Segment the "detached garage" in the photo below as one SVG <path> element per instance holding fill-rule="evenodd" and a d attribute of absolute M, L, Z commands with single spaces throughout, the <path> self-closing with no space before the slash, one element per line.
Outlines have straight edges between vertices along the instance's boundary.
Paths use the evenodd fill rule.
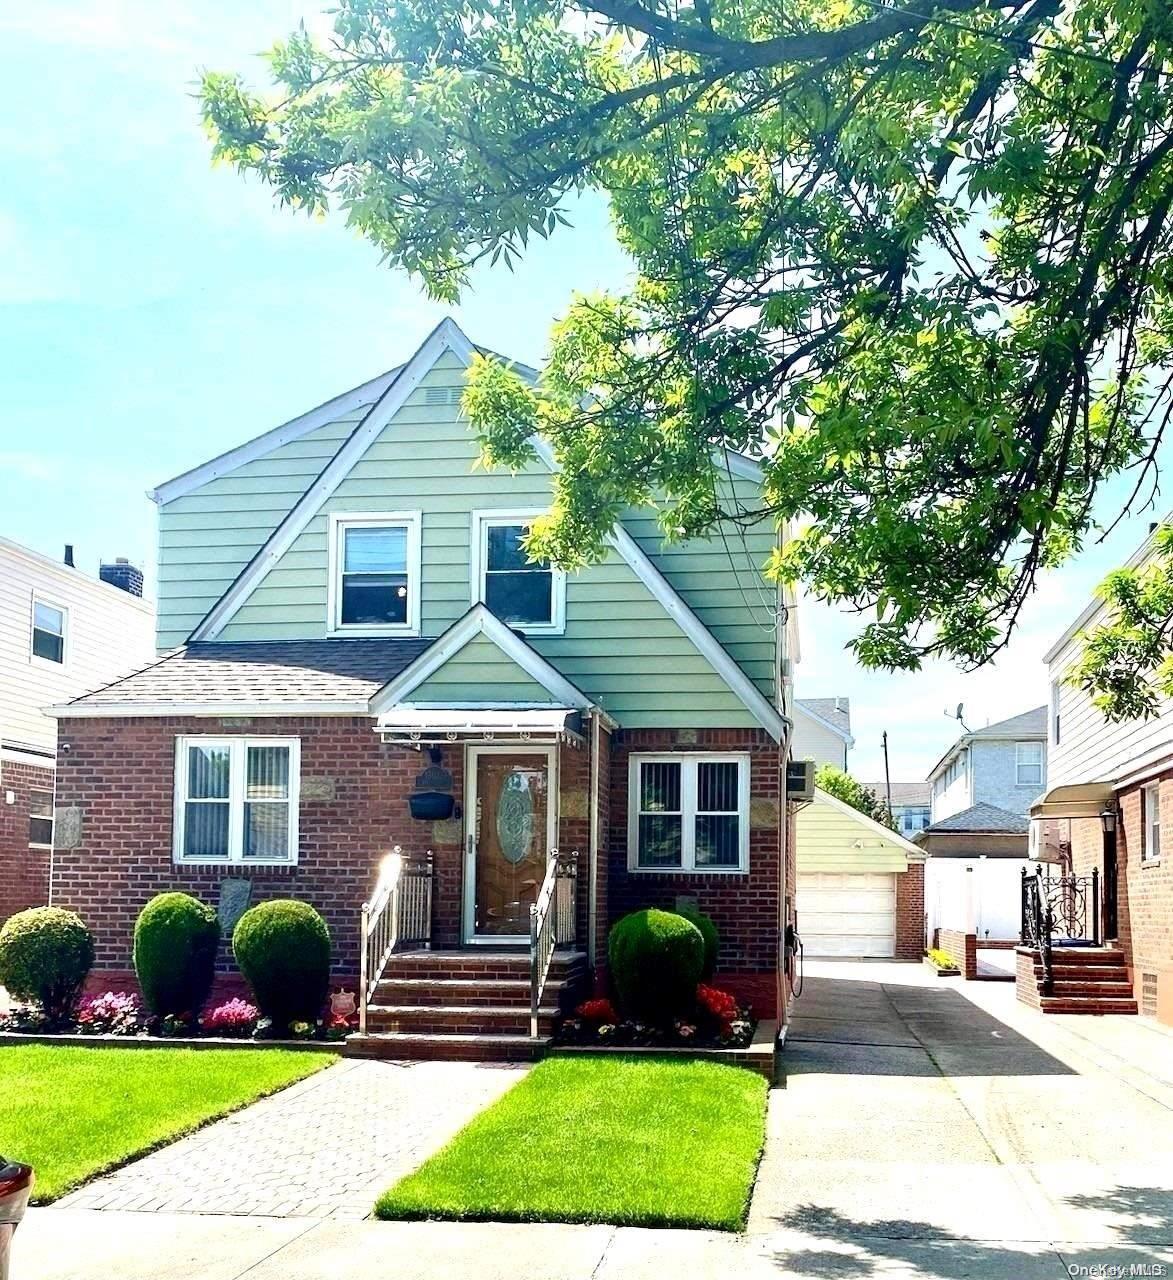
<path fill-rule="evenodd" d="M 798 928 L 806 957 L 834 957 L 919 959 L 924 946 L 924 853 L 917 846 L 830 795 L 816 790 L 814 800 L 798 813 L 796 823 L 796 908 Z"/>

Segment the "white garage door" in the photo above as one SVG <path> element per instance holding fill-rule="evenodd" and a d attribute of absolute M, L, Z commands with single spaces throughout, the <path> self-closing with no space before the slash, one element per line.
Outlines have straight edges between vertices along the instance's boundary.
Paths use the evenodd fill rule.
<path fill-rule="evenodd" d="M 894 874 L 861 874 L 799 873 L 796 899 L 799 931 L 806 956 L 889 957 L 895 955 L 896 887 Z"/>

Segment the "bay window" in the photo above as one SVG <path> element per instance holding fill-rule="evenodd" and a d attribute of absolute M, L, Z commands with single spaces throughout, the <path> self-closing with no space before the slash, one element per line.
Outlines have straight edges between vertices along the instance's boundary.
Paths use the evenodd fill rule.
<path fill-rule="evenodd" d="M 245 865 L 290 864 L 297 862 L 298 832 L 299 740 L 294 738 L 184 737 L 177 739 L 174 850 L 176 862 L 219 863 Z"/>
<path fill-rule="evenodd" d="M 628 865 L 634 871 L 744 872 L 748 866 L 749 756 L 733 755 L 667 754 L 663 755 L 632 755 L 629 764 L 629 798 Z"/>

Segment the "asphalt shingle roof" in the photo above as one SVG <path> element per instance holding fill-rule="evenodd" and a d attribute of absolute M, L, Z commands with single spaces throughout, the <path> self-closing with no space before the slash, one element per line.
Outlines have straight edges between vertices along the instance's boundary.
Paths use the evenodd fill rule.
<path fill-rule="evenodd" d="M 1047 706 L 1041 706 L 987 726 L 969 731 L 969 736 L 976 738 L 1013 738 L 1021 735 L 1036 734 L 1045 736 L 1047 729 Z"/>
<path fill-rule="evenodd" d="M 1027 835 L 1030 821 L 1025 817 L 986 803 L 979 803 L 932 824 L 921 834 L 952 833 L 963 834 L 978 833 Z"/>
<path fill-rule="evenodd" d="M 850 735 L 850 702 L 848 698 L 800 698 L 796 700 L 799 706 L 803 707 L 837 727 L 845 734 Z"/>
<path fill-rule="evenodd" d="M 339 639 L 331 640 L 238 643 L 216 642 L 191 644 L 107 686 L 73 700 L 71 705 L 186 703 L 260 703 L 353 702 L 370 698 L 377 690 L 407 667 L 432 642 L 418 639 Z"/>

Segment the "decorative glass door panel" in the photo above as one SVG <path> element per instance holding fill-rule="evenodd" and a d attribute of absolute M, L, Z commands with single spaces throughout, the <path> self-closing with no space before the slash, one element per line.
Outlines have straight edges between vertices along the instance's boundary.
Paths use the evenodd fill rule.
<path fill-rule="evenodd" d="M 475 805 L 472 816 L 474 900 L 473 907 L 474 935 L 478 937 L 529 937 L 529 914 L 545 875 L 551 822 L 550 757 L 544 752 L 511 751 L 475 752 Z"/>

